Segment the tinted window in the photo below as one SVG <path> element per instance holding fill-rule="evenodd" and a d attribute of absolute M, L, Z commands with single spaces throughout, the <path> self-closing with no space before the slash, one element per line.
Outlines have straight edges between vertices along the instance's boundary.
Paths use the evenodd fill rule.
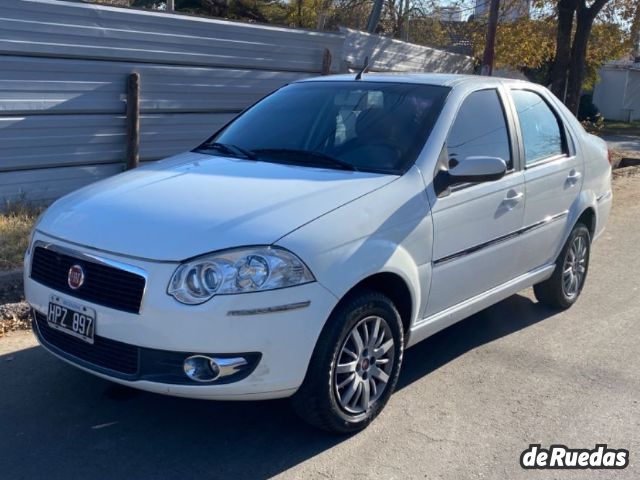
<path fill-rule="evenodd" d="M 535 92 L 520 90 L 513 90 L 512 95 L 519 119 L 525 151 L 525 161 L 527 165 L 543 159 L 563 153 L 563 147 L 561 129 L 556 116 L 545 101 Z"/>
<path fill-rule="evenodd" d="M 249 109 L 214 137 L 211 141 L 238 146 L 254 153 L 260 160 L 317 165 L 320 161 L 319 154 L 333 157 L 367 171 L 399 173 L 414 163 L 428 136 L 449 91 L 446 87 L 416 84 L 356 81 L 304 82 L 286 86 Z M 332 166 L 324 162 L 321 166 Z"/>
<path fill-rule="evenodd" d="M 482 90 L 470 94 L 464 101 L 457 115 L 448 137 L 447 142 L 448 156 L 449 160 L 461 161 L 470 156 L 486 156 L 502 158 L 507 163 L 508 169 L 512 169 L 512 162 L 506 120 L 500 99 L 496 90 Z"/>

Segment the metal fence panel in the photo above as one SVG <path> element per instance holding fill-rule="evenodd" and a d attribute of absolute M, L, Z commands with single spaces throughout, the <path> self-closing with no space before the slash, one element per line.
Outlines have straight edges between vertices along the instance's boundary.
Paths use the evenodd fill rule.
<path fill-rule="evenodd" d="M 344 28 L 340 31 L 345 35 L 345 42 L 343 52 L 344 61 L 353 69 L 361 69 L 364 65 L 365 58 L 369 57 L 369 70 L 376 71 L 420 72 L 473 73 L 473 63 L 470 57 L 392 39 Z"/>
<path fill-rule="evenodd" d="M 90 182 L 122 170 L 126 151 L 125 98 L 127 76 L 136 71 L 141 75 L 141 161 L 155 160 L 192 148 L 234 117 L 238 112 L 284 84 L 321 73 L 324 49 L 332 53 L 331 71 L 344 70 L 347 63 L 358 68 L 368 54 L 372 58 L 373 70 L 465 72 L 471 69 L 471 60 L 466 57 L 349 30 L 338 33 L 317 32 L 161 13 L 48 0 L 0 0 L 0 198 L 0 202 L 21 199 L 48 201 Z"/>
<path fill-rule="evenodd" d="M 125 117 L 112 115 L 34 115 L 21 117 L 0 117 L 0 172 L 45 168 L 112 163 L 122 163 L 125 156 L 126 140 Z M 141 161 L 155 160 L 193 148 L 234 117 L 234 114 L 207 113 L 197 114 L 142 114 L 141 119 L 141 132 L 140 155 Z"/>
<path fill-rule="evenodd" d="M 334 70 L 338 69 L 343 40 L 341 35 L 268 26 L 109 7 L 44 0 L 0 0 L 0 53 L 19 54 L 37 54 L 47 56 L 184 65 L 192 65 L 308 72 L 321 72 L 322 54 L 325 48 L 333 52 Z"/>
<path fill-rule="evenodd" d="M 125 113 L 126 76 L 134 71 L 141 74 L 141 112 L 238 112 L 285 84 L 312 75 L 293 72 L 264 71 L 213 68 L 171 66 L 135 63 L 25 57 L 2 56 L 0 71 L 0 115 L 96 113 Z"/>
<path fill-rule="evenodd" d="M 3 205 L 26 201 L 30 202 L 47 203 L 88 184 L 123 171 L 122 163 L 113 165 L 97 165 L 89 166 L 28 170 L 13 172 L 0 173 L 0 190 L 2 197 Z"/>

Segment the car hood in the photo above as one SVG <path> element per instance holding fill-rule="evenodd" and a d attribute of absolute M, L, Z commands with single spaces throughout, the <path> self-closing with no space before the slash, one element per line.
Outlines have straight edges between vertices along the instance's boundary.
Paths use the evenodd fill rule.
<path fill-rule="evenodd" d="M 96 249 L 153 260 L 178 261 L 213 251 L 241 246 L 270 244 L 302 225 L 394 180 L 396 176 L 286 165 L 213 156 L 195 153 L 185 153 L 104 180 L 83 188 L 55 202 L 40 220 L 37 229 L 48 235 Z"/>

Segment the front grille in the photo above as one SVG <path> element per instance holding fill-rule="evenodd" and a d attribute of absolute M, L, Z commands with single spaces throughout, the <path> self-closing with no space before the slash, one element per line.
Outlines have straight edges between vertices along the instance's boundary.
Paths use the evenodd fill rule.
<path fill-rule="evenodd" d="M 138 371 L 139 355 L 139 348 L 134 346 L 97 336 L 94 337 L 94 343 L 90 344 L 77 338 L 49 327 L 45 315 L 35 312 L 35 319 L 38 331 L 45 344 L 60 350 L 63 354 L 67 354 L 84 361 L 92 365 L 127 375 L 136 375 Z"/>
<path fill-rule="evenodd" d="M 71 296 L 111 308 L 132 313 L 139 313 L 140 306 L 146 282 L 143 276 L 110 266 L 92 262 L 57 252 L 53 250 L 40 247 L 36 247 L 33 254 L 31 272 L 31 278 L 44 285 Z M 85 279 L 83 285 L 75 291 L 68 286 L 68 278 L 69 268 L 74 265 L 80 265 L 85 273 Z"/>

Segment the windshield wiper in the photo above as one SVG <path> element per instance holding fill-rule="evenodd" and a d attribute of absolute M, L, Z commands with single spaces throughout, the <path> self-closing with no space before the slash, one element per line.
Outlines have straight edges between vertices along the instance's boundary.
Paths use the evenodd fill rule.
<path fill-rule="evenodd" d="M 208 150 L 208 149 L 221 151 L 228 155 L 253 160 L 258 160 L 257 156 L 251 151 L 238 146 L 237 145 L 221 143 L 217 142 L 211 143 L 205 143 L 200 146 L 195 150 Z"/>
<path fill-rule="evenodd" d="M 296 160 L 300 160 L 302 156 L 316 160 L 315 164 L 321 163 L 327 165 L 327 164 L 339 167 L 340 169 L 352 171 L 360 171 L 357 167 L 350 163 L 327 154 L 317 151 L 280 148 L 267 148 L 265 149 L 256 149 L 251 153 L 258 154 L 262 154 L 266 156 L 286 157 L 288 159 L 292 159 L 286 163 L 297 163 Z M 304 162 L 307 164 L 310 162 Z"/>

